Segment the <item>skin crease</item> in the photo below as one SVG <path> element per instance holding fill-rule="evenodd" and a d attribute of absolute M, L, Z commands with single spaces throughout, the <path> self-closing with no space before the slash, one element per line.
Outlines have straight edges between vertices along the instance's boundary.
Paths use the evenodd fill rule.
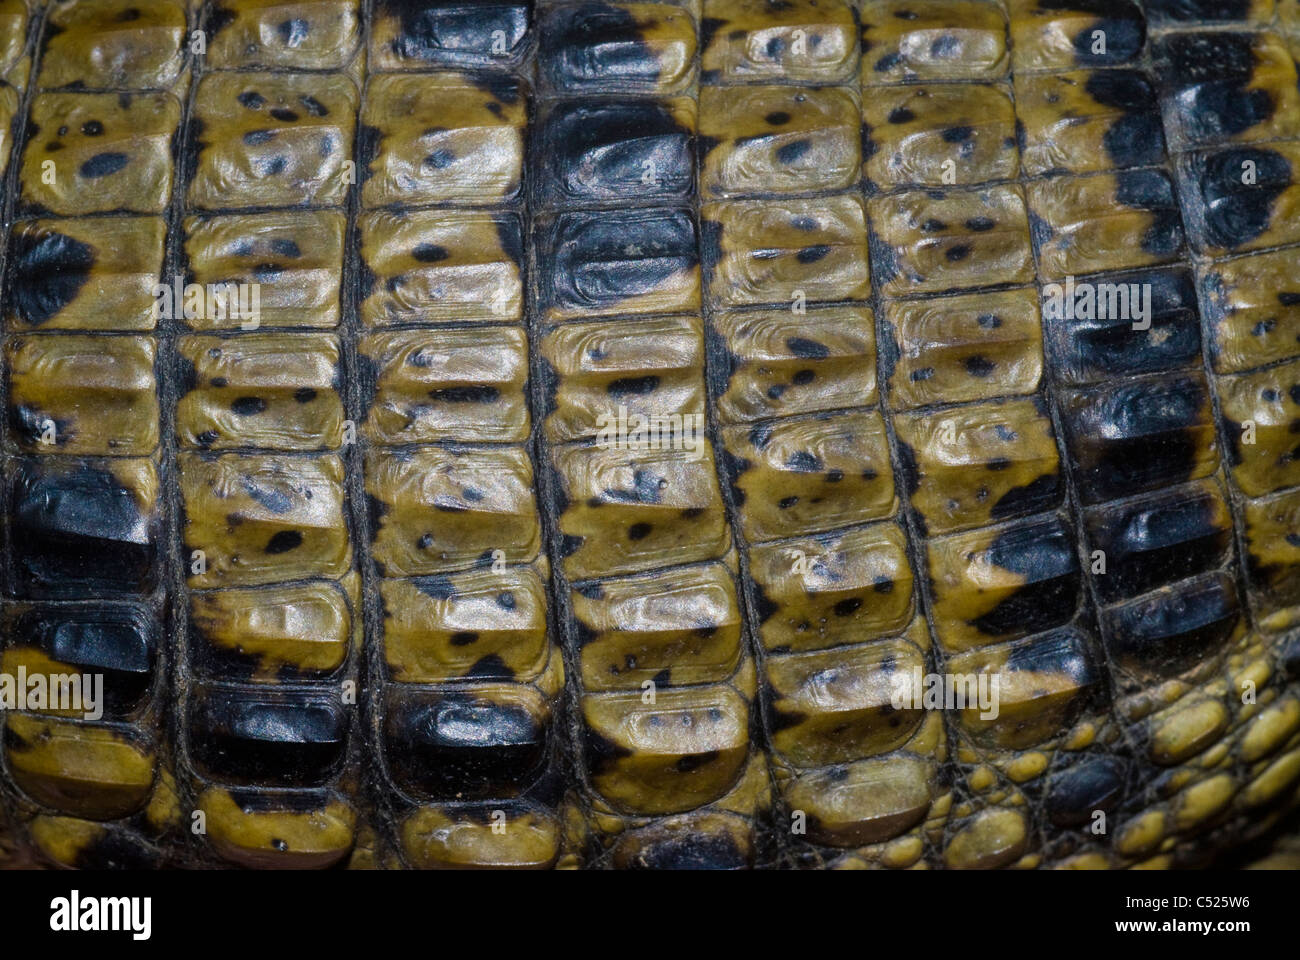
<path fill-rule="evenodd" d="M 1108 0 L 786 0 L 266 3 L 73 0 L 51 12 L 1 9 L 0 123 L 0 156 L 14 187 L 4 199 L 4 498 L 0 672 L 104 673 L 103 721 L 33 710 L 3 717 L 0 866 L 583 869 L 1191 867 L 1265 840 L 1300 799 L 1300 185 L 1299 33 L 1255 4 Z M 259 292 L 249 316 L 185 308 L 186 286 Z M 1075 298 L 1047 310 L 1047 288 Z"/>

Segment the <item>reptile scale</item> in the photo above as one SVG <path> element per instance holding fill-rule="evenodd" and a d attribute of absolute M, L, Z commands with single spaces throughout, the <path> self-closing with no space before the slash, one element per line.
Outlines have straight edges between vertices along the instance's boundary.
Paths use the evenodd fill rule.
<path fill-rule="evenodd" d="M 367 0 L 0 0 L 0 157 L 3 179 L 3 534 L 0 677 L 102 676 L 96 711 L 24 698 L 0 712 L 0 862 L 87 867 L 1036 868 L 1200 865 L 1281 823 L 1300 802 L 1300 10 L 1297 0 L 669 0 L 650 2 Z"/>

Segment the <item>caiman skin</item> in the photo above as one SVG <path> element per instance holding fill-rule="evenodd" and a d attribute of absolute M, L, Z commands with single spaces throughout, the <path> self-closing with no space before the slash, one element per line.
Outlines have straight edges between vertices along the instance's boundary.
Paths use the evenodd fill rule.
<path fill-rule="evenodd" d="M 0 861 L 73 867 L 1112 868 L 1197 866 L 1266 831 L 1300 801 L 1300 21 L 1296 0 L 717 0 L 611 3 L 405 0 L 67 0 L 40 7 L 0 0 L 0 158 L 5 162 L 2 673 L 103 673 L 104 718 L 17 709 L 0 714 Z M 1150 323 L 1062 317 L 1044 305 L 1066 279 L 1149 289 Z M 156 308 L 154 284 L 258 283 L 257 322 Z M 892 697 L 912 671 L 999 679 L 999 715 Z M 703 418 L 701 444 L 654 450 L 600 442 L 600 425 L 620 413 Z"/>

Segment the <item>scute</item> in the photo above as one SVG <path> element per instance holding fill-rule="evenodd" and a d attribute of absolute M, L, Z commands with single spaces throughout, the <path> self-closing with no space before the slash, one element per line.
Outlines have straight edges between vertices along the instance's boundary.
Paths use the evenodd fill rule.
<path fill-rule="evenodd" d="M 1182 867 L 1243 847 L 1300 804 L 1300 14 L 1292 0 L 377 0 L 0 0 L 0 301 L 0 674 L 48 677 L 45 694 L 0 710 L 0 859 L 82 868 L 740 869 Z M 68 700 L 81 675 L 103 675 L 102 712 Z"/>

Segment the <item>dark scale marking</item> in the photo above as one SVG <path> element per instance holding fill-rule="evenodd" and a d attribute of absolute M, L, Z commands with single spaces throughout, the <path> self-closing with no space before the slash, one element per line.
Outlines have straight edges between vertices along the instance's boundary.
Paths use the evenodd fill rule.
<path fill-rule="evenodd" d="M 642 834 L 633 834 L 636 841 L 635 856 L 618 863 L 619 869 L 664 871 L 693 870 L 737 870 L 750 866 L 751 856 L 739 847 L 730 835 L 698 832 L 680 833 L 659 832 L 648 827 Z"/>
<path fill-rule="evenodd" d="M 801 139 L 782 146 L 776 150 L 775 155 L 777 161 L 783 164 L 791 164 L 797 161 L 808 153 L 812 146 L 811 140 Z"/>
<path fill-rule="evenodd" d="M 1152 170 L 1121 171 L 1115 175 L 1117 180 L 1116 200 L 1123 205 L 1150 212 L 1153 222 L 1142 238 L 1141 245 L 1144 250 L 1155 255 L 1166 256 L 1177 253 L 1183 246 L 1183 234 L 1181 216 L 1174 196 L 1172 184 L 1163 172 Z"/>
<path fill-rule="evenodd" d="M 514 216 L 502 216 L 495 219 L 495 224 L 498 243 L 501 251 L 511 263 L 522 268 L 524 261 L 522 227 L 518 218 Z"/>
<path fill-rule="evenodd" d="M 801 249 L 795 256 L 799 263 L 807 265 L 818 262 L 830 253 L 831 247 L 827 245 L 815 245 Z"/>
<path fill-rule="evenodd" d="M 129 161 L 128 155 L 120 152 L 106 152 L 95 155 L 81 165 L 78 172 L 81 177 L 88 179 L 95 179 L 113 174 L 124 169 Z"/>
<path fill-rule="evenodd" d="M 248 496 L 273 513 L 280 515 L 286 514 L 292 509 L 293 503 L 289 496 L 280 490 L 264 487 L 246 477 L 243 482 L 244 489 Z"/>
<path fill-rule="evenodd" d="M 430 169 L 437 170 L 445 169 L 455 162 L 456 156 L 451 150 L 445 149 L 440 149 L 426 156 L 423 161 L 424 165 Z"/>
<path fill-rule="evenodd" d="M 288 167 L 288 157 L 281 155 L 271 157 L 255 158 L 253 165 L 260 176 L 277 176 L 285 172 Z"/>
<path fill-rule="evenodd" d="M 1095 579 L 1096 588 L 1103 602 L 1109 603 L 1144 593 L 1165 583 L 1172 583 L 1216 567 L 1223 561 L 1231 541 L 1231 527 L 1216 522 L 1214 508 L 1217 495 L 1200 489 L 1190 494 L 1184 490 L 1172 490 L 1145 497 L 1137 501 L 1111 505 L 1088 512 L 1089 540 L 1107 557 L 1107 574 Z"/>
<path fill-rule="evenodd" d="M 613 83 L 652 84 L 660 78 L 661 67 L 652 47 L 645 42 L 636 18 L 631 12 L 609 4 L 591 2 L 548 11 L 542 22 L 542 37 L 537 66 L 554 86 L 571 88 Z"/>
<path fill-rule="evenodd" d="M 1077 630 L 1067 627 L 1053 630 L 1012 646 L 1011 653 L 1006 662 L 1006 669 L 1017 672 L 1054 674 L 1069 679 L 1076 688 L 1092 687 L 1100 682 L 1101 676 L 1092 658 L 1090 641 Z M 1067 730 L 1072 721 L 1067 718 L 1062 728 Z"/>
<path fill-rule="evenodd" d="M 1239 602 L 1231 578 L 1221 574 L 1210 574 L 1195 580 L 1184 581 L 1167 591 L 1159 591 L 1107 611 L 1105 619 L 1109 626 L 1110 646 L 1120 663 L 1132 670 L 1149 676 L 1170 677 L 1180 674 L 1221 652 L 1240 618 Z"/>
<path fill-rule="evenodd" d="M 1133 167 L 1162 163 L 1165 153 L 1165 141 L 1163 127 L 1152 85 L 1141 72 L 1127 70 L 1099 70 L 1089 75 L 1084 89 L 1097 103 L 1125 111 L 1123 115 L 1115 119 L 1103 135 L 1103 146 L 1117 167 Z"/>
<path fill-rule="evenodd" d="M 165 861 L 159 851 L 125 829 L 106 825 L 106 831 L 90 844 L 76 851 L 73 866 L 79 870 L 158 870 L 163 868 Z"/>
<path fill-rule="evenodd" d="M 654 374 L 641 377 L 631 378 L 620 378 L 610 382 L 606 388 L 606 392 L 612 397 L 635 396 L 644 396 L 652 393 L 660 386 L 660 378 Z"/>
<path fill-rule="evenodd" d="M 146 610 L 133 604 L 104 604 L 86 608 L 37 607 L 23 614 L 15 624 L 25 642 L 40 650 L 53 660 L 75 666 L 84 672 L 105 673 L 105 709 L 118 716 L 138 705 L 149 692 L 159 641 L 157 624 Z"/>
<path fill-rule="evenodd" d="M 521 2 L 480 3 L 470 4 L 431 3 L 427 0 L 379 0 L 376 13 L 397 18 L 400 29 L 390 45 L 400 59 L 463 65 L 482 65 L 501 62 L 505 57 L 493 52 L 494 36 L 505 36 L 507 50 L 513 53 L 523 43 L 529 24 L 529 4 Z"/>
<path fill-rule="evenodd" d="M 813 473 L 820 472 L 824 466 L 819 457 L 805 451 L 796 451 L 790 455 L 786 463 L 787 468 L 796 472 Z"/>
<path fill-rule="evenodd" d="M 464 675 L 469 678 L 487 679 L 510 680 L 514 678 L 514 672 L 497 653 L 490 653 L 478 659 Z"/>
<path fill-rule="evenodd" d="M 1095 314 L 1105 305 L 1106 318 L 1068 320 L 1051 317 L 1045 319 L 1048 346 L 1064 373 L 1078 382 L 1103 382 L 1116 377 L 1175 369 L 1198 362 L 1202 351 L 1195 285 L 1190 272 L 1182 269 L 1158 269 L 1096 279 L 1098 293 Z M 1150 330 L 1134 330 L 1131 310 L 1122 309 L 1129 293 L 1146 288 L 1150 291 Z M 1104 283 L 1116 292 L 1114 301 L 1100 292 Z"/>
<path fill-rule="evenodd" d="M 1000 520 L 1028 514 L 1050 508 L 1060 499 L 1060 476 L 1058 472 L 1041 475 L 1023 486 L 1015 487 L 1003 494 L 991 509 L 990 514 L 992 520 Z"/>
<path fill-rule="evenodd" d="M 930 46 L 930 56 L 936 59 L 951 59 L 960 56 L 962 48 L 961 41 L 957 36 L 950 34 L 944 34 L 934 40 Z"/>
<path fill-rule="evenodd" d="M 786 338 L 785 345 L 795 357 L 807 359 L 824 359 L 830 356 L 830 350 L 824 345 L 808 338 L 798 337 Z"/>
<path fill-rule="evenodd" d="M 76 298 L 91 275 L 96 260 L 94 249 L 87 244 L 61 233 L 21 229 L 15 231 L 12 244 L 13 268 L 13 282 L 8 285 L 8 308 L 27 324 L 38 326 L 55 316 Z"/>
<path fill-rule="evenodd" d="M 283 43 L 291 49 L 299 47 L 307 38 L 309 31 L 309 23 L 305 20 L 298 17 L 280 22 L 277 31 Z"/>
<path fill-rule="evenodd" d="M 1251 12 L 1251 0 L 1146 0 L 1146 7 L 1154 19 L 1193 22 L 1203 21 L 1220 22 L 1236 22 L 1245 21 Z"/>
<path fill-rule="evenodd" d="M 1210 144 L 1229 139 L 1271 118 L 1277 107 L 1267 89 L 1248 89 L 1255 73 L 1254 34 L 1219 31 L 1210 33 L 1177 33 L 1162 39 L 1156 46 L 1156 56 L 1163 82 L 1169 86 L 1168 96 L 1177 98 L 1179 124 L 1185 136 L 1194 144 Z"/>
<path fill-rule="evenodd" d="M 1091 823 L 1096 810 L 1112 811 L 1120 799 L 1125 782 L 1125 767 L 1122 758 L 1108 756 L 1085 756 L 1081 761 L 1063 772 L 1052 775 L 1046 801 L 1048 815 L 1054 825 L 1065 827 L 1075 827 Z"/>
<path fill-rule="evenodd" d="M 1038 0 L 1038 9 L 1053 11 L 1078 11 L 1095 15 L 1098 19 L 1079 32 L 1073 39 L 1076 60 L 1083 66 L 1100 66 L 1127 63 L 1140 53 L 1146 41 L 1146 21 L 1139 7 L 1128 0 Z M 1105 53 L 1093 53 L 1094 35 L 1096 30 L 1102 30 L 1106 38 Z"/>
<path fill-rule="evenodd" d="M 699 37 L 698 48 L 702 51 L 708 49 L 719 31 L 727 25 L 727 20 L 719 18 L 705 16 L 700 19 Z M 732 39 L 742 39 L 746 32 L 742 30 L 733 32 Z M 741 34 L 739 38 L 733 35 L 737 33 Z"/>
<path fill-rule="evenodd" d="M 1013 632 L 1031 634 L 1067 623 L 1073 617 L 1078 604 L 1081 582 L 1077 554 L 1073 538 L 1057 519 L 1015 525 L 1000 533 L 987 550 L 988 561 L 1025 579 L 1025 584 L 986 613 L 970 623 L 983 633 L 992 636 L 1004 636 Z"/>
<path fill-rule="evenodd" d="M 450 257 L 450 252 L 444 247 L 428 243 L 420 243 L 413 249 L 412 256 L 418 261 L 424 263 L 433 263 L 445 260 Z"/>
<path fill-rule="evenodd" d="M 436 402 L 449 403 L 491 403 L 497 401 L 500 396 L 499 390 L 495 387 L 487 385 L 466 385 L 468 386 L 453 387 L 431 390 L 427 395 Z"/>
<path fill-rule="evenodd" d="M 236 20 L 236 13 L 218 3 L 211 5 L 207 20 L 207 26 L 211 36 L 215 36 Z"/>
<path fill-rule="evenodd" d="M 311 402 L 316 398 L 317 394 L 316 390 L 307 387 L 303 387 L 296 390 L 293 396 L 296 402 L 303 404 Z"/>
<path fill-rule="evenodd" d="M 563 104 L 550 113 L 541 127 L 533 162 L 539 167 L 538 185 L 543 200 L 580 199 L 612 200 L 636 196 L 690 196 L 694 179 L 692 150 L 693 132 L 681 126 L 665 106 L 653 101 L 627 99 L 597 103 L 575 102 Z M 699 149 L 702 157 L 716 144 L 701 139 Z M 643 180 L 648 163 L 653 166 L 655 177 L 651 184 Z"/>
<path fill-rule="evenodd" d="M 1207 399 L 1204 386 L 1197 378 L 1187 377 L 1153 383 L 1117 383 L 1081 395 L 1065 416 L 1071 449 L 1083 475 L 1079 491 L 1090 504 L 1127 496 L 1155 487 L 1182 481 L 1190 477 L 1196 458 L 1195 441 L 1187 429 L 1200 423 Z"/>
<path fill-rule="evenodd" d="M 657 210 L 623 210 L 564 214 L 542 230 L 537 244 L 542 275 L 542 295 L 545 303 L 587 307 L 589 296 L 598 296 L 601 303 L 612 303 L 656 289 L 673 276 L 696 265 L 698 257 L 693 220 L 686 212 L 674 209 Z M 634 260 L 625 252 L 632 249 L 639 251 Z"/>
<path fill-rule="evenodd" d="M 1194 154 L 1184 159 L 1180 168 L 1193 196 L 1193 202 L 1189 204 L 1189 230 L 1205 245 L 1230 249 L 1241 247 L 1263 234 L 1271 224 L 1274 200 L 1293 182 L 1293 172 L 1288 161 L 1279 153 L 1263 148 L 1231 148 L 1210 154 Z M 1255 164 L 1256 180 L 1255 184 L 1243 184 L 1242 175 L 1246 162 Z"/>
<path fill-rule="evenodd" d="M 888 118 L 888 122 L 895 124 L 903 124 L 912 122 L 915 118 L 914 112 L 905 107 L 897 107 L 890 111 Z"/>
<path fill-rule="evenodd" d="M 268 554 L 279 554 L 288 552 L 301 546 L 304 538 L 300 532 L 292 530 L 280 531 L 273 535 L 264 548 L 264 552 Z"/>
<path fill-rule="evenodd" d="M 418 795 L 463 800 L 515 794 L 522 785 L 533 779 L 546 756 L 547 729 L 542 719 L 514 701 L 500 702 L 468 692 L 404 691 L 391 695 L 384 721 L 384 749 L 396 783 Z"/>
<path fill-rule="evenodd" d="M 266 401 L 260 397 L 250 396 L 246 396 L 235 399 L 229 407 L 234 413 L 240 416 L 251 416 L 259 414 L 265 411 L 267 407 Z"/>

